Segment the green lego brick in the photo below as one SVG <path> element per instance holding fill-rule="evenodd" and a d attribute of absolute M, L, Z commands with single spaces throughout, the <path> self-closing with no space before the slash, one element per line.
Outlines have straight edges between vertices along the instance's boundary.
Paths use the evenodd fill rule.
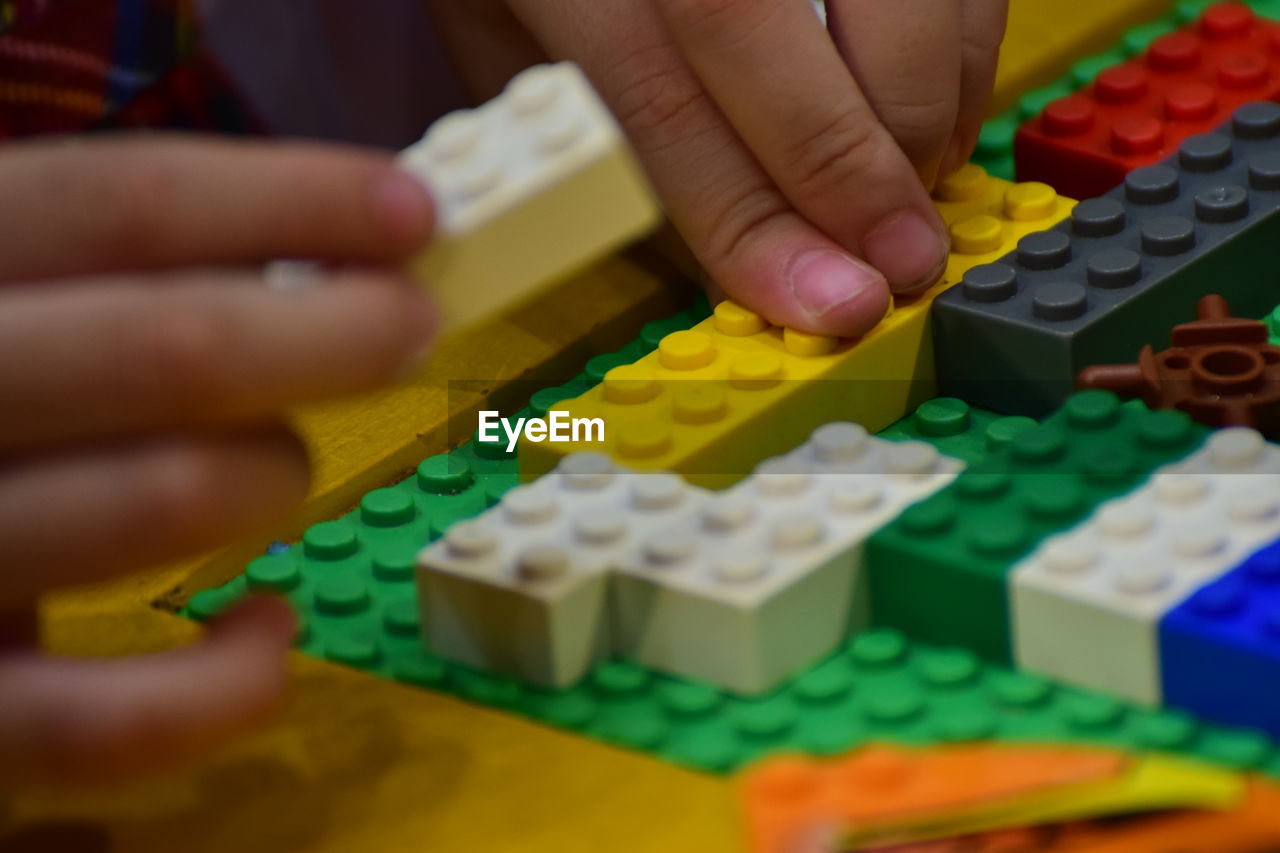
<path fill-rule="evenodd" d="M 882 430 L 878 435 L 889 440 L 913 440 L 931 443 L 946 455 L 961 459 L 969 466 L 976 464 L 1009 443 L 1017 434 L 1036 425 L 1036 421 L 1026 416 L 1005 416 L 972 406 L 957 398 L 940 397 L 924 402 L 911 414 Z"/>
<path fill-rule="evenodd" d="M 1017 433 L 1004 448 L 966 470 L 946 489 L 911 507 L 869 540 L 867 558 L 874 623 L 899 628 L 917 639 L 968 648 L 995 662 L 1011 662 L 1007 575 L 1014 563 L 1046 535 L 1073 526 L 1101 501 L 1134 489 L 1149 472 L 1194 450 L 1208 432 L 1180 411 L 1149 411 L 1139 400 L 1123 404 L 1111 393 L 1086 391 L 1074 395 L 1041 425 Z"/>
<path fill-rule="evenodd" d="M 1046 105 L 1057 98 L 1069 95 L 1093 82 L 1101 71 L 1125 61 L 1145 51 L 1154 40 L 1196 19 L 1215 0 L 1184 0 L 1175 5 L 1170 13 L 1158 19 L 1128 30 L 1115 45 L 1100 53 L 1078 60 L 1065 75 L 1046 85 L 1024 93 L 1013 107 L 999 115 L 987 120 L 984 124 L 972 159 L 990 174 L 1011 181 L 1016 179 L 1013 149 L 1014 136 L 1019 125 L 1042 111 Z M 1280 0 L 1245 0 L 1255 13 L 1263 17 L 1280 20 Z"/>

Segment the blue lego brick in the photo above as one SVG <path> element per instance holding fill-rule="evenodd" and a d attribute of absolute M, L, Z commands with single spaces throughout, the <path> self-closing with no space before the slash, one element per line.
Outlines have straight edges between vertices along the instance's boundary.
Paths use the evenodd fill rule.
<path fill-rule="evenodd" d="M 1259 729 L 1273 736 L 1280 735 L 1280 541 L 1261 549 L 1231 572 L 1194 593 L 1164 617 L 1160 625 L 1161 667 L 1166 702 L 1216 722 Z"/>
<path fill-rule="evenodd" d="M 1042 416 L 1060 405 L 1072 391 L 1076 374 L 1089 364 L 1125 362 L 1144 345 L 1162 346 L 1170 328 L 1194 313 L 1196 301 L 1207 292 L 1221 293 L 1242 316 L 1261 316 L 1280 301 L 1280 277 L 1274 274 L 1280 229 L 1280 105 L 1253 102 L 1238 109 L 1231 122 L 1214 133 L 1193 136 L 1183 143 L 1177 155 L 1130 173 L 1122 187 L 1076 206 L 1069 221 L 1021 239 L 1016 250 L 996 262 L 969 269 L 961 284 L 938 296 L 932 314 L 939 383 L 943 393 L 998 412 Z"/>

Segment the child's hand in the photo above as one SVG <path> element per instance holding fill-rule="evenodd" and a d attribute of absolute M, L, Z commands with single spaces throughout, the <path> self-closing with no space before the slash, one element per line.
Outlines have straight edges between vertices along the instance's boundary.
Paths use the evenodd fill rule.
<path fill-rule="evenodd" d="M 194 648 L 129 661 L 100 663 L 42 658 L 34 652 L 34 601 L 43 591 L 102 579 L 207 548 L 283 519 L 305 494 L 309 474 L 302 444 L 278 421 L 283 408 L 303 401 L 358 391 L 391 381 L 419 362 L 432 331 L 432 315 L 420 293 L 390 272 L 347 267 L 316 286 L 282 293 L 265 287 L 259 266 L 272 257 L 308 257 L 368 265 L 399 263 L 429 238 L 433 209 L 421 187 L 382 156 L 324 147 L 232 143 L 163 138 L 14 144 L 0 149 L 0 651 L 0 780 L 108 778 L 183 759 L 252 722 L 273 704 L 283 684 L 283 658 L 294 628 L 286 605 L 263 598 L 229 612 Z"/>
<path fill-rule="evenodd" d="M 937 280 L 946 262 L 947 233 L 924 187 L 967 160 L 979 132 L 1004 26 L 1005 0 L 827 0 L 831 35 L 824 31 L 808 0 L 508 0 L 515 13 L 555 58 L 575 59 L 587 70 L 626 127 L 675 221 L 711 276 L 728 294 L 778 323 L 822 333 L 855 334 L 868 330 L 885 312 L 889 291 L 913 291 Z"/>

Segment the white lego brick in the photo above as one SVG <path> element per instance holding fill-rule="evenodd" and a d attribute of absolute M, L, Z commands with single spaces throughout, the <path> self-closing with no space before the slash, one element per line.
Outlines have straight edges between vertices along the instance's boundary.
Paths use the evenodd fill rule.
<path fill-rule="evenodd" d="M 438 120 L 420 141 L 401 153 L 401 164 L 427 184 L 437 204 L 436 239 L 413 266 L 440 306 L 444 327 L 452 330 L 513 306 L 545 285 L 567 276 L 656 226 L 660 210 L 621 130 L 580 69 L 571 63 L 535 66 L 515 76 L 502 94 L 478 108 L 454 112 Z"/>
<path fill-rule="evenodd" d="M 1194 591 L 1238 565 L 1248 554 L 1280 535 L 1280 450 L 1251 429 L 1233 428 L 1214 432 L 1203 447 L 1181 461 L 1163 467 L 1135 491 L 1102 504 L 1079 526 L 1049 539 L 1013 569 L 1011 586 L 1013 643 L 1017 664 L 1067 682 L 1110 692 L 1139 703 L 1157 705 L 1162 701 L 1158 631 L 1160 618 Z"/>
<path fill-rule="evenodd" d="M 626 554 L 617 571 L 613 590 L 614 618 L 619 650 L 654 668 L 708 681 L 743 695 L 764 692 L 827 653 L 868 620 L 862 550 L 868 537 L 910 504 L 944 487 L 963 465 L 921 442 L 895 443 L 871 437 L 858 424 L 834 423 L 818 428 L 806 445 L 783 457 L 762 464 L 752 476 L 685 513 L 678 523 L 655 531 Z"/>
<path fill-rule="evenodd" d="M 508 492 L 499 504 L 474 519 L 453 525 L 441 540 L 421 550 L 418 560 L 419 595 L 426 645 L 441 656 L 479 668 L 507 673 L 541 685 L 563 687 L 580 679 L 591 665 L 613 651 L 607 604 L 608 573 L 621 553 L 642 535 L 700 504 L 705 494 L 675 475 L 621 472 L 607 457 L 592 452 L 567 456 L 554 473 Z"/>

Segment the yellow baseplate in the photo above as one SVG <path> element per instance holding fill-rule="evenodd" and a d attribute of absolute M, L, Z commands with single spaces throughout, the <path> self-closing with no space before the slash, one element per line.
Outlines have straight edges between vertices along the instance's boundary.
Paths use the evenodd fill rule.
<path fill-rule="evenodd" d="M 603 440 L 560 442 L 521 440 L 519 456 L 522 476 L 530 480 L 549 471 L 567 453 L 591 450 L 603 452 L 632 469 L 676 471 L 698 485 L 721 489 L 749 474 L 757 462 L 803 444 L 814 427 L 835 420 L 853 420 L 873 432 L 884 428 L 936 394 L 929 316 L 933 298 L 959 281 L 966 270 L 1010 252 L 1022 236 L 1052 226 L 1067 215 L 1074 203 L 1039 183 L 1013 184 L 990 176 L 971 163 L 940 182 L 934 193 L 936 206 L 950 228 L 953 249 L 943 279 L 920 297 L 896 300 L 890 314 L 863 339 L 835 339 L 769 326 L 757 315 L 733 303 L 721 303 L 712 316 L 689 330 L 672 333 L 662 340 L 657 351 L 608 373 L 602 383 L 579 397 L 553 407 L 570 417 L 602 420 Z"/>

